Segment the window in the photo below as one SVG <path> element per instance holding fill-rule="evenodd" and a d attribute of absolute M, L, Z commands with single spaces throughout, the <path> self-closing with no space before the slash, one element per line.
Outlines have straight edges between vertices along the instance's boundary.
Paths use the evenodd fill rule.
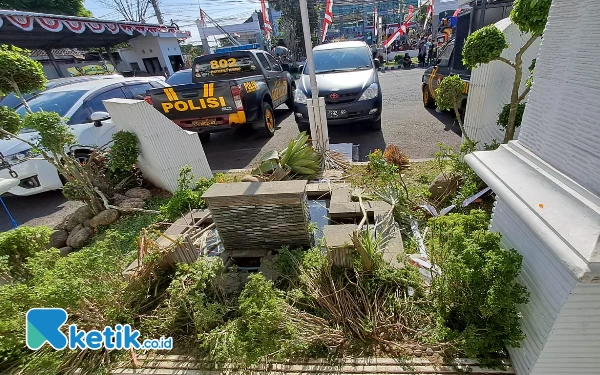
<path fill-rule="evenodd" d="M 107 111 L 102 101 L 104 100 L 116 98 L 126 98 L 125 93 L 121 87 L 117 87 L 101 93 L 94 96 L 90 99 L 86 100 L 78 110 L 72 116 L 69 121 L 70 124 L 81 124 L 89 122 L 89 117 L 93 112 L 102 111 Z"/>
<path fill-rule="evenodd" d="M 139 71 L 140 69 L 139 64 L 136 62 L 132 62 L 131 64 L 130 62 L 131 69 L 135 71 Z"/>
<path fill-rule="evenodd" d="M 348 71 L 372 69 L 372 57 L 369 49 L 365 47 L 352 47 L 348 48 L 342 48 L 317 50 L 313 52 L 315 71 L 318 74 L 334 72 L 341 72 Z M 305 65 L 304 74 L 308 74 L 308 65 Z"/>
<path fill-rule="evenodd" d="M 254 60 L 251 55 L 230 57 L 232 55 L 223 55 L 219 56 L 209 55 L 196 60 L 197 61 L 194 65 L 194 74 L 195 78 L 210 77 L 228 75 L 233 75 L 241 73 L 253 72 L 257 70 L 257 67 Z"/>
<path fill-rule="evenodd" d="M 279 63 L 270 55 L 266 55 L 266 56 L 268 60 L 271 65 L 271 71 L 282 71 L 282 69 Z"/>
<path fill-rule="evenodd" d="M 149 84 L 151 83 L 143 82 L 145 83 L 133 84 L 128 84 L 127 86 L 131 92 L 134 98 L 138 99 L 142 99 L 145 95 L 147 90 L 153 89 L 153 87 Z"/>
<path fill-rule="evenodd" d="M 257 53 L 257 56 L 260 62 L 264 69 L 269 70 L 271 70 L 271 67 L 264 53 Z"/>
<path fill-rule="evenodd" d="M 44 111 L 49 112 L 57 112 L 61 117 L 66 115 L 66 114 L 73 106 L 86 92 L 85 90 L 78 90 L 76 91 L 67 91 L 45 92 L 42 93 L 29 100 L 28 103 L 33 113 L 34 112 Z M 15 110 L 22 116 L 24 116 L 26 111 L 25 107 L 22 105 Z"/>
<path fill-rule="evenodd" d="M 191 70 L 187 69 L 185 70 L 181 70 L 171 75 L 166 81 L 169 85 L 173 85 L 188 84 L 192 83 L 192 75 Z"/>

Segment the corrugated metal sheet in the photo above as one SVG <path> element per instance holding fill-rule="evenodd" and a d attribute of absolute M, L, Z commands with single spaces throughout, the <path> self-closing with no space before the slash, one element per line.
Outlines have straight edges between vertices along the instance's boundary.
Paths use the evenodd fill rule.
<path fill-rule="evenodd" d="M 597 0 L 554 0 L 536 68 L 533 87 L 529 99 L 530 105 L 525 112 L 523 123 L 527 123 L 527 127 L 520 136 L 521 143 L 563 173 L 573 178 L 595 194 L 600 196 L 600 124 L 600 84 L 598 80 L 600 76 L 600 50 L 599 46 L 600 32 L 598 21 L 600 17 L 600 8 Z"/>
<path fill-rule="evenodd" d="M 481 65 L 472 71 L 465 120 L 465 129 L 470 137 L 479 142 L 478 148 L 483 149 L 484 144 L 491 144 L 495 140 L 501 143 L 504 137 L 504 132 L 497 124 L 498 115 L 502 109 L 503 105 L 509 103 L 515 74 L 514 69 L 502 62 L 494 61 L 488 64 Z M 514 24 L 508 18 L 495 23 L 505 34 L 510 47 L 503 51 L 502 56 L 512 61 L 520 47 L 528 40 L 530 34 L 522 34 Z M 532 60 L 536 57 L 538 49 L 534 43 L 523 56 L 524 73 L 520 91 L 524 90 L 528 74 L 528 68 Z"/>
<path fill-rule="evenodd" d="M 176 191 L 180 168 L 188 164 L 196 177 L 212 177 L 212 173 L 199 138 L 196 133 L 184 131 L 147 103 L 139 100 L 121 99 L 111 99 L 103 102 L 110 114 L 115 125 L 118 130 L 124 130 L 132 132 L 137 136 L 140 148 L 140 156 L 138 160 L 138 166 L 145 176 L 156 185 L 171 192 Z"/>
<path fill-rule="evenodd" d="M 535 233 L 531 232 L 525 223 L 521 221 L 516 213 L 500 200 L 496 204 L 492 219 L 491 230 L 503 233 L 502 243 L 507 248 L 516 248 L 523 257 L 523 263 L 521 275 L 519 281 L 526 286 L 530 292 L 530 303 L 519 307 L 523 316 L 522 323 L 522 330 L 527 336 L 519 349 L 508 349 L 517 374 L 530 374 L 534 367 L 553 329 L 556 320 L 571 291 L 575 287 L 577 280 L 569 268 L 540 242 Z"/>

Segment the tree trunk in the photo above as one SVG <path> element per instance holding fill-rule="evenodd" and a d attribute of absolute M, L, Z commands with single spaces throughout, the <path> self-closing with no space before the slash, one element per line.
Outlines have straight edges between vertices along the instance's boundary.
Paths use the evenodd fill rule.
<path fill-rule="evenodd" d="M 518 110 L 519 100 L 519 89 L 521 84 L 522 76 L 522 63 L 521 56 L 517 55 L 515 62 L 515 76 L 512 89 L 511 95 L 510 108 L 507 126 L 505 136 L 503 143 L 507 143 L 514 138 L 516 128 L 515 123 Z"/>
<path fill-rule="evenodd" d="M 455 116 L 459 125 L 462 135 L 466 140 L 470 140 L 465 130 L 460 113 L 460 111 L 458 107 L 454 106 L 454 108 Z"/>
<path fill-rule="evenodd" d="M 12 79 L 10 83 L 14 90 L 15 94 L 19 99 L 28 113 L 33 113 L 27 102 L 23 97 L 21 92 L 18 86 Z"/>

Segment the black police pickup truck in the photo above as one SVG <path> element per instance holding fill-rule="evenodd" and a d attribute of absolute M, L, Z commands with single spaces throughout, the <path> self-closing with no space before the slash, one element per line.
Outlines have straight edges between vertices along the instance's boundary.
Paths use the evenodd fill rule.
<path fill-rule="evenodd" d="M 291 111 L 293 107 L 295 86 L 293 78 L 269 53 L 261 50 L 243 50 L 207 55 L 195 58 L 192 69 L 192 83 L 157 89 L 147 90 L 146 100 L 167 117 L 184 129 L 197 132 L 202 140 L 208 140 L 211 133 L 237 127 L 250 122 L 254 128 L 260 130 L 265 136 L 273 136 L 275 128 L 274 108 L 285 103 Z"/>

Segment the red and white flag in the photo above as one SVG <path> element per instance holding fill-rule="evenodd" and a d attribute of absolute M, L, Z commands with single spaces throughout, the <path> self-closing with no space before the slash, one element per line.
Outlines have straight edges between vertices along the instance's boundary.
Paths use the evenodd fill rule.
<path fill-rule="evenodd" d="M 403 25 L 401 25 L 399 29 L 390 36 L 383 44 L 386 49 L 391 43 L 392 43 L 400 36 L 405 34 L 407 32 L 408 28 L 409 22 L 413 16 L 414 11 L 414 7 L 410 4 L 407 17 Z"/>
<path fill-rule="evenodd" d="M 272 31 L 272 27 L 270 23 L 267 11 L 266 5 L 267 1 L 265 0 L 261 0 L 261 7 L 263 19 L 263 29 L 268 39 Z"/>
<path fill-rule="evenodd" d="M 461 10 L 461 8 L 459 8 L 454 11 L 456 12 L 454 12 L 452 17 L 457 17 L 459 14 Z"/>
<path fill-rule="evenodd" d="M 200 19 L 203 27 L 206 27 L 206 23 L 204 15 L 204 10 L 203 12 L 201 8 L 200 11 Z"/>
<path fill-rule="evenodd" d="M 428 22 L 432 12 L 432 7 L 430 4 L 428 7 L 426 16 L 425 21 L 423 27 L 424 30 Z"/>
<path fill-rule="evenodd" d="M 377 38 L 378 34 L 378 17 L 377 8 L 376 6 L 372 9 L 374 9 L 373 23 L 374 27 L 374 34 Z"/>
<path fill-rule="evenodd" d="M 324 42 L 328 29 L 328 27 L 332 24 L 333 20 L 332 5 L 333 7 L 333 0 L 327 0 L 324 17 L 323 23 L 322 32 L 321 42 Z"/>

